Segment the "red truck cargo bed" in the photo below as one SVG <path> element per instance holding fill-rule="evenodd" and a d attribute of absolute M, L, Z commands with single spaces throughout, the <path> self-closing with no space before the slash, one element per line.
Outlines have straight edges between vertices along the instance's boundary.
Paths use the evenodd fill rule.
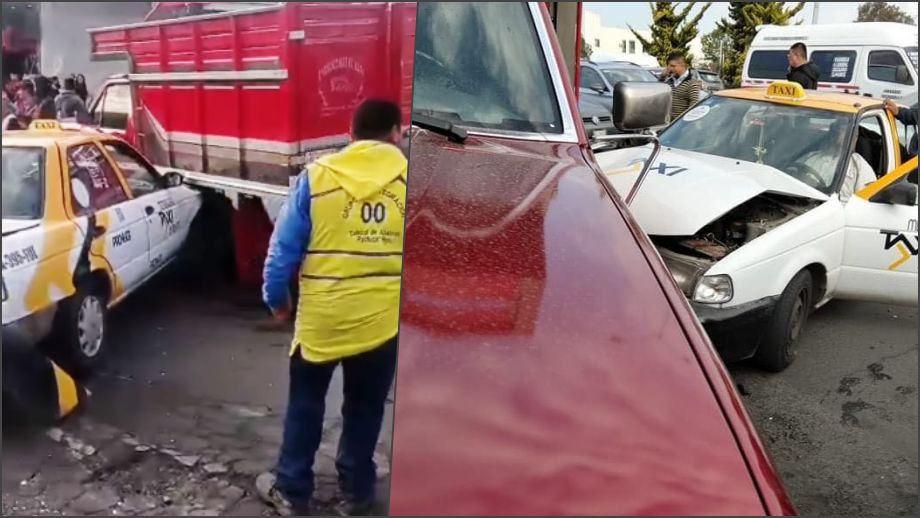
<path fill-rule="evenodd" d="M 131 102 L 129 121 L 123 121 L 127 134 L 155 164 L 285 186 L 311 154 L 346 144 L 352 111 L 366 97 L 383 97 L 402 104 L 406 125 L 410 118 L 416 4 L 405 2 L 386 3 L 286 3 L 230 12 L 95 29 L 90 31 L 93 59 L 128 59 L 130 74 L 120 81 L 121 94 L 106 88 L 97 104 L 104 122 L 106 106 Z"/>

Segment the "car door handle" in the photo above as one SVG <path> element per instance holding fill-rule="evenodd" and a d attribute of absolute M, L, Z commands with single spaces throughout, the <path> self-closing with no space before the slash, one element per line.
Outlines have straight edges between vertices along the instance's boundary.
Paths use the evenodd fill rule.
<path fill-rule="evenodd" d="M 149 216 L 154 214 L 155 212 L 155 208 L 152 206 L 146 206 L 145 209 L 146 214 Z"/>
<path fill-rule="evenodd" d="M 97 238 L 103 236 L 106 232 L 106 227 L 102 225 L 95 225 L 93 229 L 93 234 L 94 238 Z"/>

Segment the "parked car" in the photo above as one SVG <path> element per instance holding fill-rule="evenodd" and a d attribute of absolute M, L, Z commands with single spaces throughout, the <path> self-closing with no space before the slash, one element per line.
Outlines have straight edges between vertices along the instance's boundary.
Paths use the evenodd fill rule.
<path fill-rule="evenodd" d="M 619 82 L 624 81 L 655 82 L 658 78 L 640 66 L 625 62 L 615 62 L 595 63 L 590 61 L 581 63 L 580 68 L 579 98 L 586 98 L 604 106 L 611 112 L 613 108 L 613 93 L 615 85 Z"/>
<path fill-rule="evenodd" d="M 896 124 L 877 99 L 825 92 L 805 91 L 799 84 L 782 81 L 768 87 L 724 90 L 695 106 L 660 134 L 663 150 L 629 209 L 653 242 L 727 362 L 753 357 L 764 370 L 781 371 L 795 359 L 797 340 L 812 310 L 834 298 L 918 305 L 917 157 L 909 159 Z M 598 161 L 618 192 L 631 190 L 649 150 L 636 148 L 598 153 Z"/>
<path fill-rule="evenodd" d="M 718 73 L 702 70 L 697 71 L 699 77 L 706 85 L 706 89 L 710 92 L 714 92 L 722 90 L 725 88 L 724 84 Z"/>
<path fill-rule="evenodd" d="M 912 105 L 918 102 L 918 29 L 916 25 L 898 23 L 874 22 L 835 24 L 775 26 L 769 25 L 760 27 L 752 42 L 744 64 L 741 86 L 765 86 L 775 80 L 785 80 L 788 67 L 787 52 L 792 43 L 800 41 L 807 45 L 810 59 L 821 71 L 817 89 L 882 98 L 891 98 L 903 105 Z"/>
<path fill-rule="evenodd" d="M 124 140 L 93 130 L 65 130 L 55 121 L 35 120 L 29 130 L 4 132 L 2 146 L 2 227 L 3 267 L 2 329 L 4 344 L 10 336 L 22 343 L 47 345 L 51 357 L 71 372 L 86 373 L 97 365 L 105 350 L 108 336 L 106 321 L 107 311 L 177 258 L 200 206 L 200 193 L 182 184 L 182 177 L 176 174 L 162 175 Z"/>
<path fill-rule="evenodd" d="M 612 114 L 610 110 L 602 104 L 585 96 L 581 96 L 578 101 L 579 113 L 587 135 L 589 139 L 593 140 L 600 136 L 618 133 L 613 123 Z"/>
<path fill-rule="evenodd" d="M 419 2 L 409 191 L 401 311 L 390 510 L 392 515 L 664 515 L 697 514 L 736 515 L 789 514 L 795 510 L 730 378 L 665 266 L 593 159 L 548 12 L 542 3 Z M 654 122 L 664 122 L 671 92 L 655 82 L 638 85 L 655 89 Z"/>

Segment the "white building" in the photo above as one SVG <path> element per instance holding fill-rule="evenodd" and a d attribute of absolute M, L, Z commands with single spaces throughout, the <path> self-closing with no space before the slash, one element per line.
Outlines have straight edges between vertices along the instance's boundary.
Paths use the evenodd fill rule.
<path fill-rule="evenodd" d="M 600 15 L 585 8 L 582 17 L 582 36 L 584 40 L 593 50 L 593 55 L 638 54 L 645 54 L 642 44 L 628 28 L 608 27 L 602 25 Z M 647 39 L 651 37 L 651 32 L 647 30 L 638 30 L 640 34 Z"/>
<path fill-rule="evenodd" d="M 588 9 L 584 9 L 582 15 L 582 36 L 587 45 L 593 49 L 592 58 L 598 61 L 630 59 L 643 66 L 653 66 L 657 63 L 656 59 L 646 54 L 642 44 L 629 28 L 612 27 L 604 26 L 598 13 L 593 12 Z M 697 63 L 704 60 L 700 35 L 690 43 L 690 51 Z M 651 39 L 651 30 L 637 28 L 638 32 L 646 39 Z"/>

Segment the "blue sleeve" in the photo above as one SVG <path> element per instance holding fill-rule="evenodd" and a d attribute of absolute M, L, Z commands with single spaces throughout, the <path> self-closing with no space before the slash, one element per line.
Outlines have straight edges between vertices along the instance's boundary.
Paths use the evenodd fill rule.
<path fill-rule="evenodd" d="M 285 309 L 289 307 L 289 286 L 292 278 L 301 265 L 308 248 L 312 226 L 310 216 L 310 189 L 307 175 L 301 174 L 290 191 L 289 199 L 280 212 L 271 238 L 263 272 L 263 300 L 272 309 Z"/>

